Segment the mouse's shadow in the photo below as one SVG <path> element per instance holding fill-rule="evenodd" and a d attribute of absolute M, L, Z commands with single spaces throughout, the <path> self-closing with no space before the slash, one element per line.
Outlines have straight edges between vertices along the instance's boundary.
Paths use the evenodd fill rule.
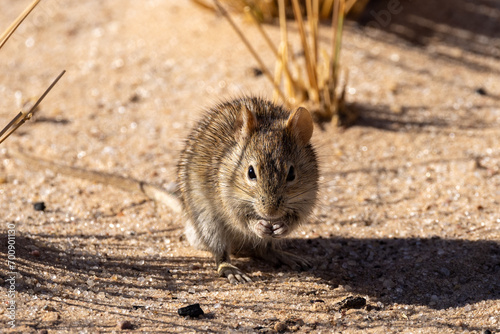
<path fill-rule="evenodd" d="M 374 238 L 370 239 L 331 237 L 329 238 L 289 239 L 283 249 L 313 260 L 313 269 L 300 273 L 292 272 L 299 277 L 317 276 L 323 283 L 336 287 L 340 285 L 348 286 L 352 294 L 367 295 L 385 303 L 395 303 L 411 305 L 425 305 L 435 309 L 443 309 L 488 300 L 500 300 L 500 241 L 477 241 L 431 238 Z M 122 295 L 130 290 L 144 288 L 136 283 L 137 277 L 147 275 L 155 278 L 151 287 L 176 290 L 182 289 L 178 282 L 187 287 L 201 280 L 209 281 L 218 279 L 208 267 L 195 273 L 190 268 L 213 260 L 209 257 L 198 258 L 186 256 L 174 257 L 163 254 L 150 258 L 138 249 L 134 258 L 119 251 L 124 247 L 122 238 L 110 236 L 67 236 L 63 239 L 79 243 L 74 251 L 62 248 L 59 239 L 54 241 L 52 236 L 40 235 L 16 235 L 16 269 L 23 277 L 31 277 L 41 284 L 40 291 L 47 290 L 54 277 L 72 275 L 81 281 L 67 280 L 60 283 L 64 287 L 75 289 L 86 285 L 81 283 L 97 275 L 99 279 L 93 288 L 111 295 Z M 293 271 L 285 266 L 277 269 L 263 262 L 236 258 L 235 263 L 249 272 L 257 270 L 272 274 L 281 271 Z M 114 250 L 112 255 L 98 255 L 82 250 L 90 243 L 99 242 L 106 239 L 107 248 Z M 112 273 L 131 279 L 112 283 L 124 291 L 119 292 L 109 288 L 106 283 Z M 29 282 L 19 281 L 18 292 L 35 289 Z M 30 253 L 29 245 L 38 244 L 41 256 L 35 257 Z M 8 272 L 7 261 L 1 261 L 0 271 Z M 8 258 L 5 242 L 0 248 L 3 257 Z M 7 235 L 0 232 L 0 240 L 7 240 Z M 168 231 L 157 234 L 160 239 Z M 43 272 L 51 272 L 50 278 Z M 178 276 L 174 280 L 173 271 Z"/>
<path fill-rule="evenodd" d="M 313 239 L 291 239 L 286 249 L 297 254 L 303 254 L 314 260 L 314 267 L 303 274 L 320 277 L 322 281 L 333 286 L 348 285 L 353 294 L 368 295 L 384 302 L 418 305 L 424 305 L 437 309 L 456 307 L 485 300 L 493 300 L 500 299 L 500 243 L 493 241 L 475 241 L 442 239 L 438 238 L 378 239 L 317 238 Z"/>

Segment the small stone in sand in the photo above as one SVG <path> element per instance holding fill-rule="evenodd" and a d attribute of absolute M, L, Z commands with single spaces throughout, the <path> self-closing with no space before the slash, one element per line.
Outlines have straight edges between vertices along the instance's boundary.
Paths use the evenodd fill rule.
<path fill-rule="evenodd" d="M 487 93 L 486 90 L 482 87 L 478 87 L 480 88 L 477 88 L 475 92 L 476 92 L 476 94 L 484 96 L 488 94 Z"/>
<path fill-rule="evenodd" d="M 274 327 L 274 330 L 278 332 L 283 332 L 287 330 L 288 328 L 287 324 L 285 322 L 281 321 L 279 322 L 277 322 Z"/>
<path fill-rule="evenodd" d="M 118 321 L 118 328 L 121 330 L 134 329 L 134 325 L 129 321 L 128 320 Z"/>
<path fill-rule="evenodd" d="M 339 311 L 344 310 L 355 309 L 359 309 L 365 306 L 366 304 L 366 299 L 362 297 L 358 297 L 350 296 L 341 301 L 341 302 L 337 303 L 338 308 L 339 306 Z"/>
<path fill-rule="evenodd" d="M 33 204 L 34 208 L 34 210 L 39 211 L 45 211 L 46 207 L 46 206 L 44 202 L 37 202 Z"/>
<path fill-rule="evenodd" d="M 181 308 L 178 309 L 178 313 L 180 316 L 184 316 L 197 317 L 204 314 L 204 312 L 201 308 L 198 302 L 195 304 L 189 305 L 185 307 Z"/>

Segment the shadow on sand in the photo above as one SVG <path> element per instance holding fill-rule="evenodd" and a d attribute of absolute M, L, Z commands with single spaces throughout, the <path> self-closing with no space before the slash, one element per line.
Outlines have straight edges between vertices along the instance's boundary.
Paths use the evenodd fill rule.
<path fill-rule="evenodd" d="M 368 26 L 390 32 L 414 44 L 424 46 L 430 43 L 440 43 L 459 48 L 487 57 L 499 57 L 500 41 L 497 37 L 500 26 L 500 2 L 492 0 L 446 0 L 442 1 L 422 0 L 418 1 L 408 0 L 376 0 L 369 3 L 359 20 L 360 25 Z M 450 57 L 443 53 L 441 57 Z"/>
<path fill-rule="evenodd" d="M 314 268 L 298 275 L 315 276 L 331 286 L 349 285 L 353 294 L 367 295 L 386 303 L 397 303 L 415 305 L 424 305 L 437 309 L 456 307 L 485 300 L 500 299 L 500 243 L 492 241 L 453 240 L 436 238 L 424 239 L 419 238 L 399 239 L 379 238 L 365 239 L 330 238 L 290 239 L 285 247 L 297 254 L 305 254 L 314 262 Z M 153 282 L 148 287 L 166 290 L 184 289 L 176 285 L 181 281 L 184 288 L 202 280 L 210 281 L 218 279 L 213 271 L 211 258 L 183 257 L 170 257 L 166 254 L 158 255 L 153 260 L 139 251 L 137 258 L 117 255 L 123 246 L 121 238 L 105 237 L 117 240 L 107 240 L 107 247 L 115 250 L 113 256 L 102 254 L 92 254 L 81 251 L 65 251 L 58 245 L 61 241 L 50 242 L 46 237 L 29 237 L 18 235 L 16 239 L 18 272 L 24 277 L 34 279 L 40 284 L 38 288 L 24 280 L 19 283 L 18 292 L 33 290 L 40 292 L 50 291 L 50 284 L 65 276 L 74 277 L 57 283 L 72 289 L 87 289 L 87 278 L 95 279 L 95 285 L 92 290 L 104 291 L 108 294 L 126 297 L 131 291 L 146 288 L 136 283 L 138 276 L 154 277 Z M 260 270 L 271 274 L 276 273 L 277 269 L 253 260 L 243 265 L 250 271 Z M 41 256 L 33 256 L 30 249 L 36 243 Z M 2 257 L 7 257 L 5 243 L 1 248 Z M 7 273 L 6 261 L 1 262 L 0 268 Z M 7 240 L 7 236 L 1 233 L 0 240 Z M 119 280 L 113 279 L 113 274 L 124 278 Z M 196 272 L 192 271 L 193 266 L 200 268 Z M 203 269 L 205 263 L 211 264 Z M 279 271 L 290 269 L 283 267 Z"/>
<path fill-rule="evenodd" d="M 437 238 L 425 239 L 416 238 L 402 239 L 366 239 L 319 238 L 315 239 L 295 239 L 290 242 L 291 251 L 306 254 L 316 262 L 317 266 L 311 273 L 332 285 L 349 285 L 354 294 L 367 295 L 387 303 L 395 303 L 417 305 L 424 305 L 437 309 L 462 306 L 484 300 L 493 300 L 500 299 L 500 243 L 491 241 L 450 240 Z"/>

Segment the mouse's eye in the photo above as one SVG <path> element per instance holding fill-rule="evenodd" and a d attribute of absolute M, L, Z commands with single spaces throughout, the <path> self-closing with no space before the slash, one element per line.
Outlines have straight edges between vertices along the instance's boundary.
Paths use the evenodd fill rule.
<path fill-rule="evenodd" d="M 250 166 L 248 170 L 248 178 L 251 180 L 256 180 L 257 178 L 256 174 L 254 170 L 253 166 Z"/>
<path fill-rule="evenodd" d="M 290 166 L 289 169 L 286 181 L 289 182 L 290 182 L 294 180 L 295 180 L 295 171 L 293 166 Z"/>

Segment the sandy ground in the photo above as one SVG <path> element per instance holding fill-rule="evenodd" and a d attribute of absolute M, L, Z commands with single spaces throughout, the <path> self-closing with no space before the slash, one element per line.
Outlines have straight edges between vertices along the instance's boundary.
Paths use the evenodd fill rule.
<path fill-rule="evenodd" d="M 23 104 L 39 94 L 63 68 L 68 72 L 44 101 L 37 117 L 0 146 L 0 253 L 1 287 L 0 332 L 107 333 L 124 331 L 158 333 L 211 332 L 272 332 L 279 329 L 298 332 L 387 333 L 500 333 L 500 54 L 500 4 L 496 1 L 442 1 L 402 1 L 402 11 L 389 17 L 386 29 L 364 28 L 349 22 L 345 32 L 342 61 L 349 70 L 348 101 L 361 111 L 361 120 L 349 129 L 316 128 L 313 140 L 321 158 L 321 201 L 310 221 L 291 237 L 287 247 L 314 260 L 314 268 L 301 273 L 245 258 L 234 261 L 256 280 L 249 285 L 232 285 L 217 276 L 209 253 L 193 250 L 183 237 L 183 217 L 140 196 L 101 185 L 35 169 L 11 158 L 9 152 L 21 146 L 29 153 L 73 166 L 106 171 L 165 186 L 175 178 L 175 165 L 182 141 L 202 110 L 223 99 L 250 93 L 271 98 L 271 87 L 264 77 L 252 75 L 255 62 L 223 19 L 186 1 L 161 0 L 79 1 L 45 0 L 0 52 L 0 121 L 5 125 Z M 15 230 L 15 328 L 10 328 L 7 246 L 9 228 Z M 7 0 L 0 11 L 0 31 L 12 21 L 29 1 Z M 271 69 L 274 60 L 253 27 L 240 21 Z M 198 319 L 179 317 L 177 308 L 198 302 L 206 314 Z M 339 302 L 350 296 L 366 298 L 364 308 L 339 310 Z M 35 211 L 32 205 L 40 200 L 46 203 L 46 212 Z M 267 29 L 274 40 L 279 41 L 278 28 L 270 25 Z M 295 30 L 291 35 L 298 52 L 298 37 Z M 329 35 L 326 27 L 320 31 L 325 42 Z M 365 23 L 374 21 L 373 13 L 364 18 Z M 385 8 L 381 5 L 372 9 L 376 14 Z"/>

